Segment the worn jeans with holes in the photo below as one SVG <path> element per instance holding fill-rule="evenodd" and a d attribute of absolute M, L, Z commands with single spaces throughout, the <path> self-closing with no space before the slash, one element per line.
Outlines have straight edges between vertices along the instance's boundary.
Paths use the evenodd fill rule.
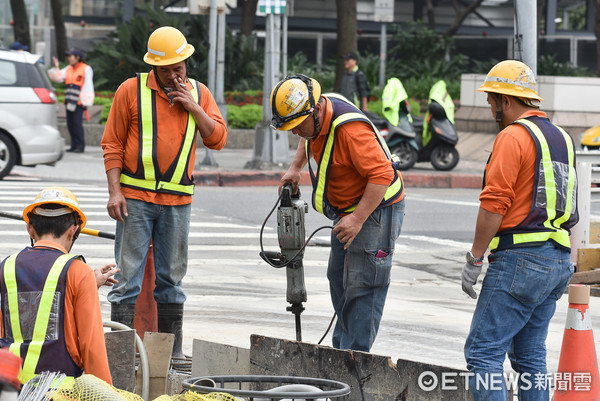
<path fill-rule="evenodd" d="M 340 243 L 335 234 L 331 234 L 331 249 L 327 274 L 330 285 L 331 299 L 337 314 L 337 320 L 332 339 L 332 345 L 336 348 L 369 351 L 376 337 L 383 311 L 389 285 L 395 242 L 400 233 L 404 215 L 405 201 L 403 200 L 390 206 L 374 211 L 365 222 L 361 230 L 351 244 L 348 250 L 344 250 L 344 244 Z M 334 223 L 338 223 L 339 217 Z"/>
<path fill-rule="evenodd" d="M 492 253 L 489 258 L 489 266 L 484 279 L 465 346 L 465 354 L 468 370 L 472 373 L 469 382 L 474 401 L 485 400 L 507 400 L 507 390 L 504 380 L 497 380 L 492 384 L 492 377 L 503 377 L 503 363 L 507 354 L 515 372 L 525 379 L 518 384 L 519 399 L 530 401 L 549 401 L 549 386 L 536 386 L 536 377 L 546 377 L 546 348 L 545 344 L 549 323 L 555 311 L 556 303 L 563 293 L 574 271 L 570 258 L 570 252 L 556 247 L 548 242 L 542 246 L 518 248 L 503 250 Z"/>
<path fill-rule="evenodd" d="M 187 271 L 188 251 L 188 239 L 191 210 L 191 204 L 176 206 L 164 206 L 133 199 L 127 199 L 128 217 L 124 217 L 124 223 L 117 222 L 115 245 L 115 258 L 117 266 L 121 271 L 114 276 L 119 282 L 114 285 L 107 297 L 110 303 L 125 304 L 135 304 L 141 289 L 149 246 L 152 240 L 154 264 L 156 278 L 155 282 L 154 297 L 157 303 L 184 304 L 186 297 L 181 287 L 181 282 Z"/>

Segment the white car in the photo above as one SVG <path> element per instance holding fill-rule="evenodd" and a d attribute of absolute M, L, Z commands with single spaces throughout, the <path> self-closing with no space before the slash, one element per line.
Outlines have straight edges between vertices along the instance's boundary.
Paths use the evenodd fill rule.
<path fill-rule="evenodd" d="M 15 165 L 28 166 L 34 166 L 38 164 L 53 164 L 62 158 L 66 142 L 57 129 L 57 100 L 55 92 L 42 65 L 38 61 L 40 57 L 24 51 L 0 50 L 0 180 L 7 176 Z"/>

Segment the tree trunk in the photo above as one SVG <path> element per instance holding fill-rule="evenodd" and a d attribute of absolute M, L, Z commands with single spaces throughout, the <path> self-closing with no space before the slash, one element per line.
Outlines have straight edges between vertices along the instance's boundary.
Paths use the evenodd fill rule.
<path fill-rule="evenodd" d="M 62 0 L 51 0 L 51 5 L 54 27 L 56 44 L 57 58 L 59 59 L 63 59 L 65 54 L 68 49 L 68 45 L 62 9 Z"/>
<path fill-rule="evenodd" d="M 452 0 L 452 5 L 455 11 L 456 16 L 452 24 L 451 24 L 443 35 L 449 37 L 454 35 L 460 27 L 467 16 L 477 8 L 481 4 L 483 0 L 475 0 L 468 6 L 462 9 L 458 0 Z"/>
<path fill-rule="evenodd" d="M 594 32 L 595 30 L 595 35 L 597 39 L 596 44 L 597 42 L 597 75 L 600 76 L 600 0 L 596 0 L 595 3 L 596 12 L 595 15 L 595 25 Z"/>
<path fill-rule="evenodd" d="M 433 31 L 435 31 L 435 21 L 434 8 L 432 0 L 426 0 L 426 11 L 428 22 L 428 28 Z"/>
<path fill-rule="evenodd" d="M 336 23 L 337 29 L 337 60 L 336 77 L 334 87 L 339 88 L 344 71 L 344 61 L 342 57 L 349 52 L 357 52 L 357 0 L 336 0 L 337 14 L 337 19 Z"/>
<path fill-rule="evenodd" d="M 29 29 L 29 24 L 27 14 L 26 6 L 24 0 L 10 0 L 11 9 L 13 17 L 13 23 L 14 39 L 24 45 L 27 46 L 31 49 L 31 39 Z"/>
<path fill-rule="evenodd" d="M 242 17 L 240 29 L 241 34 L 245 36 L 250 36 L 254 28 L 256 17 L 257 4 L 258 0 L 245 0 L 243 5 L 242 12 Z"/>

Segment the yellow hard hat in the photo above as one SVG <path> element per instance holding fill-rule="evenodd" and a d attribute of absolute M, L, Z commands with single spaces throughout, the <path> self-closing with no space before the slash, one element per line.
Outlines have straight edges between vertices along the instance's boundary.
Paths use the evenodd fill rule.
<path fill-rule="evenodd" d="M 271 126 L 276 129 L 283 131 L 290 130 L 302 123 L 313 111 L 320 98 L 321 92 L 320 84 L 314 79 L 308 77 L 302 74 L 289 76 L 278 83 L 272 91 L 271 96 L 272 116 Z"/>
<path fill-rule="evenodd" d="M 73 193 L 67 189 L 62 187 L 55 186 L 43 189 L 36 197 L 33 202 L 23 210 L 23 218 L 26 223 L 29 223 L 28 213 L 32 212 L 39 215 L 49 217 L 55 217 L 76 212 L 81 220 L 81 228 L 85 227 L 86 223 L 86 217 L 79 207 L 79 202 Z M 46 204 L 56 204 L 65 206 L 65 208 L 51 209 L 38 208 L 38 207 Z"/>
<path fill-rule="evenodd" d="M 176 28 L 169 26 L 157 28 L 148 38 L 147 52 L 144 57 L 144 62 L 151 65 L 160 66 L 175 64 L 188 58 L 194 53 L 194 47 L 188 43 L 183 34 Z"/>
<path fill-rule="evenodd" d="M 485 81 L 481 87 L 475 90 L 482 92 L 489 92 L 503 94 L 520 98 L 533 99 L 541 101 L 543 100 L 538 94 L 536 80 L 533 71 L 525 64 L 516 60 L 505 60 L 495 65 L 489 72 L 486 77 Z"/>

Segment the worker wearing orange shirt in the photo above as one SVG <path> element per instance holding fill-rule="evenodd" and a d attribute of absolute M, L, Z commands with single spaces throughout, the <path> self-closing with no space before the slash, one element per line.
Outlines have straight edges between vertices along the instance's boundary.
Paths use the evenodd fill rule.
<path fill-rule="evenodd" d="M 301 138 L 294 160 L 281 180 L 280 186 L 291 183 L 295 193 L 300 179 L 300 173 L 311 157 L 318 163 L 315 175 L 309 165 L 313 186 L 313 207 L 335 223 L 331 238 L 331 250 L 327 274 L 333 306 L 338 316 L 332 339 L 334 348 L 369 351 L 376 337 L 383 311 L 389 285 L 395 242 L 400 233 L 404 215 L 404 193 L 401 175 L 394 167 L 387 145 L 373 125 L 357 107 L 342 96 L 333 93 L 321 95 L 321 85 L 314 79 L 300 74 L 287 77 L 276 85 L 271 94 L 271 103 L 273 112 L 272 127 L 283 131 L 290 130 Z"/>
<path fill-rule="evenodd" d="M 20 383 L 24 383 L 43 371 L 61 372 L 70 377 L 78 377 L 83 373 L 92 374 L 112 385 L 105 345 L 103 326 L 97 287 L 103 283 L 100 272 L 109 270 L 113 265 L 105 266 L 95 273 L 85 262 L 82 256 L 68 253 L 86 223 L 86 217 L 79 207 L 76 197 L 67 189 L 60 187 L 50 187 L 41 191 L 32 203 L 23 210 L 23 218 L 27 224 L 27 229 L 33 245 L 7 258 L 0 265 L 0 322 L 1 329 L 0 347 L 7 347 L 24 361 L 19 376 Z"/>
<path fill-rule="evenodd" d="M 205 147 L 217 150 L 224 148 L 227 137 L 226 125 L 212 95 L 206 86 L 188 76 L 188 59 L 195 50 L 178 29 L 169 26 L 159 28 L 150 35 L 144 61 L 153 67 L 151 71 L 125 81 L 116 91 L 101 144 L 104 151 L 104 159 L 109 191 L 108 213 L 116 222 L 115 259 L 121 271 L 115 277 L 118 281 L 108 295 L 111 306 L 111 320 L 133 327 L 136 301 L 141 289 L 149 246 L 152 241 L 156 277 L 154 295 L 157 305 L 159 332 L 175 334 L 173 356 L 182 357 L 182 338 L 183 308 L 186 297 L 181 287 L 182 280 L 186 274 L 188 257 L 188 242 L 192 197 L 194 190 L 192 174 L 195 163 L 196 137 L 198 131 Z"/>
<path fill-rule="evenodd" d="M 478 296 L 473 288 L 481 271 L 485 253 L 489 246 L 488 267 L 483 282 L 465 346 L 465 356 L 470 374 L 470 387 L 474 400 L 507 400 L 503 363 L 507 354 L 515 371 L 519 374 L 518 393 L 520 400 L 549 400 L 549 380 L 547 376 L 545 344 L 549 323 L 554 313 L 557 301 L 563 293 L 574 270 L 570 257 L 570 229 L 578 222 L 574 146 L 572 138 L 561 128 L 552 124 L 539 108 L 542 98 L 538 95 L 535 77 L 531 69 L 520 61 L 506 60 L 493 67 L 478 90 L 487 93 L 487 100 L 500 129 L 487 164 L 472 248 L 467 254 L 462 274 L 462 290 L 474 299 Z"/>

